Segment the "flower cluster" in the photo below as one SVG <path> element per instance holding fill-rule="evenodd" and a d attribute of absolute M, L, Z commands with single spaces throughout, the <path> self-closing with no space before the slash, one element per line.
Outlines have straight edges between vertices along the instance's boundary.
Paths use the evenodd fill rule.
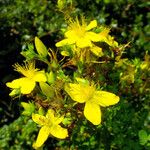
<path fill-rule="evenodd" d="M 24 108 L 23 115 L 31 116 L 32 120 L 36 123 L 41 127 L 36 141 L 33 146 L 36 150 L 42 146 L 49 136 L 58 138 L 59 139 L 66 139 L 69 135 L 67 129 L 71 123 L 69 124 L 65 124 L 65 114 L 69 111 L 70 114 L 74 113 L 74 101 L 76 102 L 75 104 L 80 105 L 81 102 L 86 104 L 81 106 L 83 111 L 82 113 L 88 121 L 95 125 L 99 125 L 101 122 L 101 107 L 105 107 L 119 103 L 119 97 L 112 93 L 104 90 L 100 90 L 100 84 L 97 78 L 97 82 L 88 75 L 89 67 L 93 65 L 93 60 L 98 62 L 98 58 L 103 56 L 105 52 L 103 47 L 98 45 L 102 43 L 106 43 L 110 47 L 117 47 L 118 43 L 109 34 L 109 29 L 105 27 L 97 27 L 97 21 L 95 20 L 91 21 L 88 25 L 83 17 L 80 22 L 77 18 L 74 20 L 70 19 L 68 28 L 65 34 L 66 38 L 56 44 L 57 48 L 62 47 L 66 47 L 65 49 L 60 49 L 62 53 L 60 54 L 68 54 L 70 60 L 62 59 L 60 65 L 54 50 L 53 52 L 50 48 L 49 51 L 46 47 L 38 37 L 35 37 L 35 46 L 37 53 L 34 52 L 34 47 L 33 47 L 22 53 L 26 57 L 26 61 L 24 65 L 15 64 L 14 66 L 15 70 L 23 75 L 23 77 L 14 80 L 5 84 L 12 89 L 9 96 L 14 96 L 22 94 L 32 98 L 32 102 L 23 102 L 21 103 Z M 70 65 L 74 64 L 77 70 L 73 75 L 66 75 L 65 64 Z M 36 59 L 47 65 L 47 69 L 43 70 L 36 68 L 35 63 Z M 72 118 L 70 115 L 70 121 Z M 96 74 L 97 72 L 92 73 Z M 65 46 L 68 45 L 69 47 Z"/>

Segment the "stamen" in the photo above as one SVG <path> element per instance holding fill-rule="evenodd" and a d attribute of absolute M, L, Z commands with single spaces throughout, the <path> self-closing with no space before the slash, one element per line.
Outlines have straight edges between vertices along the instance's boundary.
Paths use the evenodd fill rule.
<path fill-rule="evenodd" d="M 22 74 L 27 77 L 31 78 L 34 74 L 37 70 L 38 72 L 38 69 L 35 69 L 35 62 L 33 61 L 31 62 L 25 62 L 25 64 L 24 65 L 20 65 L 17 63 L 14 65 L 13 66 L 15 71 L 16 71 Z"/>

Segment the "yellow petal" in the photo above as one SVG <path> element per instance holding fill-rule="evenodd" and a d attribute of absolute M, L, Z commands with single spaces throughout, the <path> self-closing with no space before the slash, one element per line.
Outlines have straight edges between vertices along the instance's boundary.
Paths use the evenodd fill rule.
<path fill-rule="evenodd" d="M 56 47 L 59 47 L 67 45 L 74 44 L 75 42 L 75 40 L 69 39 L 63 39 L 65 40 L 61 40 L 61 41 L 56 43 Z"/>
<path fill-rule="evenodd" d="M 46 115 L 46 118 L 49 118 L 52 124 L 58 125 L 58 124 L 62 122 L 64 117 L 63 116 L 61 117 L 55 117 L 54 114 L 54 110 L 50 109 L 49 109 Z"/>
<path fill-rule="evenodd" d="M 108 106 L 113 105 L 119 102 L 119 97 L 112 93 L 104 91 L 96 91 L 93 97 L 93 101 L 98 104 L 104 107 Z"/>
<path fill-rule="evenodd" d="M 40 130 L 36 141 L 33 145 L 34 148 L 36 149 L 42 146 L 47 139 L 50 133 L 50 128 L 46 126 L 43 126 Z"/>
<path fill-rule="evenodd" d="M 105 37 L 107 37 L 110 31 L 110 28 L 105 28 L 98 34 Z"/>
<path fill-rule="evenodd" d="M 46 124 L 47 122 L 47 118 L 44 116 L 37 114 L 32 114 L 32 120 L 36 123 L 42 126 Z"/>
<path fill-rule="evenodd" d="M 103 41 L 102 42 L 107 40 L 108 35 L 110 30 L 109 28 L 104 28 L 99 34 L 98 32 L 99 37 L 99 41 Z"/>
<path fill-rule="evenodd" d="M 27 94 L 31 93 L 34 88 L 36 84 L 35 81 L 33 81 L 27 78 L 20 78 L 23 80 L 20 80 L 21 90 L 22 95 L 23 94 Z"/>
<path fill-rule="evenodd" d="M 54 110 L 52 109 L 50 109 L 47 111 L 46 118 L 50 118 L 52 123 L 54 119 Z"/>
<path fill-rule="evenodd" d="M 62 122 L 64 117 L 63 116 L 61 117 L 55 117 L 54 114 L 54 110 L 50 109 L 49 109 L 46 115 L 46 118 L 49 118 L 52 123 L 53 124 L 57 125 Z"/>
<path fill-rule="evenodd" d="M 35 85 L 35 82 L 25 77 L 22 78 L 14 80 L 11 82 L 6 83 L 7 86 L 11 88 L 15 88 L 13 89 L 17 88 L 20 88 L 22 94 L 27 94 L 32 93 L 30 92 L 34 89 Z"/>
<path fill-rule="evenodd" d="M 84 103 L 87 99 L 87 94 L 88 94 L 84 87 L 85 86 L 83 86 L 79 84 L 75 84 L 69 83 L 71 84 L 66 85 L 68 84 L 65 85 L 65 90 L 73 100 L 79 102 L 80 103 Z"/>
<path fill-rule="evenodd" d="M 44 72 L 45 71 L 38 71 L 38 73 L 37 71 L 33 77 L 33 80 L 39 82 L 44 81 L 42 82 L 46 82 L 47 78 L 46 80 L 46 76 Z"/>
<path fill-rule="evenodd" d="M 11 82 L 7 82 L 6 85 L 7 86 L 10 88 L 16 89 L 14 88 L 20 88 L 21 86 L 20 81 L 23 79 L 21 78 L 17 79 L 16 79 Z"/>
<path fill-rule="evenodd" d="M 69 30 L 65 33 L 65 37 L 67 37 L 68 39 L 74 39 L 74 37 L 78 36 L 76 35 L 76 33 L 74 32 L 74 30 Z M 76 39 L 76 38 L 75 39 Z"/>
<path fill-rule="evenodd" d="M 97 104 L 90 102 L 86 102 L 84 110 L 84 114 L 87 120 L 88 120 L 95 125 L 99 125 L 101 121 L 101 113 L 100 106 Z"/>
<path fill-rule="evenodd" d="M 91 21 L 90 23 L 86 28 L 87 31 L 92 29 L 93 28 L 97 27 L 97 21 L 95 20 Z"/>
<path fill-rule="evenodd" d="M 64 117 L 63 116 L 61 117 L 55 117 L 55 122 L 54 123 L 58 125 L 59 124 L 63 121 Z"/>
<path fill-rule="evenodd" d="M 62 139 L 64 139 L 68 136 L 68 132 L 67 129 L 63 128 L 59 125 L 57 125 L 52 127 L 51 128 L 51 134 L 55 137 Z"/>
<path fill-rule="evenodd" d="M 94 42 L 96 42 L 100 41 L 100 36 L 97 34 L 93 32 L 87 32 L 86 35 L 87 38 Z"/>
<path fill-rule="evenodd" d="M 91 42 L 88 38 L 84 37 L 83 38 L 79 38 L 76 42 L 76 45 L 81 48 L 90 47 L 92 47 L 92 43 Z"/>

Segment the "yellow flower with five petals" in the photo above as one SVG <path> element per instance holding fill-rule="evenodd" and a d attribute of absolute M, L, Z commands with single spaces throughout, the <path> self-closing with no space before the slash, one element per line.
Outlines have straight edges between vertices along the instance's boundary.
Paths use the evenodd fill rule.
<path fill-rule="evenodd" d="M 46 115 L 47 116 L 43 116 L 39 114 L 32 114 L 32 118 L 34 122 L 35 122 L 41 126 L 41 129 L 40 130 L 36 141 L 33 145 L 34 148 L 36 149 L 42 146 L 49 136 L 50 135 L 51 135 L 57 138 L 64 139 L 68 136 L 68 132 L 67 129 L 63 128 L 59 125 L 63 120 L 63 117 L 55 117 L 54 115 L 54 111 L 51 109 L 49 109 Z"/>
<path fill-rule="evenodd" d="M 89 25 L 87 25 L 84 18 L 82 18 L 82 22 L 80 23 L 78 19 L 76 17 L 76 20 L 72 21 L 72 20 L 68 23 L 70 23 L 68 29 L 68 30 L 65 34 L 66 39 L 65 39 L 61 41 L 56 43 L 56 46 L 59 47 L 66 45 L 75 44 L 77 44 L 75 45 L 80 48 L 93 47 L 92 42 L 98 42 L 100 39 L 99 35 L 97 33 L 90 31 L 92 29 L 96 27 L 97 27 L 97 22 L 98 21 L 94 20 L 89 23 Z"/>
<path fill-rule="evenodd" d="M 27 64 L 26 62 L 24 66 L 18 65 L 20 64 L 15 64 L 14 67 L 16 71 L 24 75 L 25 76 L 18 79 L 16 79 L 11 82 L 7 82 L 6 85 L 11 88 L 14 90 L 8 95 L 12 96 L 15 95 L 19 88 L 22 94 L 27 94 L 31 93 L 34 88 L 36 84 L 36 82 L 46 82 L 47 79 L 46 78 L 44 71 L 39 71 L 39 69 L 35 68 L 35 62 L 28 62 Z"/>
<path fill-rule="evenodd" d="M 73 100 L 80 103 L 85 103 L 84 111 L 84 115 L 86 118 L 88 120 L 95 125 L 99 125 L 101 122 L 101 111 L 100 106 L 104 107 L 108 106 L 113 105 L 119 102 L 119 97 L 112 93 L 105 91 L 96 90 L 96 86 L 95 88 L 94 84 L 88 85 L 90 84 L 86 82 L 82 83 L 81 82 L 79 83 L 70 83 L 65 86 L 65 90 L 69 95 L 72 99 Z"/>

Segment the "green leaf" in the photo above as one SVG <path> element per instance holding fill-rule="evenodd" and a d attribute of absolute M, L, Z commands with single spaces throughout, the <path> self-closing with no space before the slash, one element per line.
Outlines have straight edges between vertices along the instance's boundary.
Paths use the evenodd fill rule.
<path fill-rule="evenodd" d="M 54 73 L 51 71 L 48 73 L 47 74 L 47 79 L 49 84 L 50 84 L 54 83 L 56 78 Z"/>
<path fill-rule="evenodd" d="M 45 115 L 45 112 L 43 108 L 41 106 L 38 111 L 38 114 L 43 115 Z"/>
<path fill-rule="evenodd" d="M 150 133 L 147 138 L 148 141 L 150 141 Z"/>
<path fill-rule="evenodd" d="M 48 97 L 49 98 L 53 97 L 54 95 L 54 89 L 46 83 L 44 82 L 40 82 L 39 84 L 42 91 L 44 95 Z"/>
<path fill-rule="evenodd" d="M 147 143 L 148 137 L 147 132 L 144 130 L 140 130 L 138 134 L 139 136 L 140 143 L 141 145 L 145 145 Z"/>
<path fill-rule="evenodd" d="M 33 103 L 29 102 L 30 103 L 22 102 L 21 103 L 22 107 L 23 105 L 24 111 L 21 113 L 24 115 L 29 116 L 33 113 L 35 109 L 35 105 Z"/>
<path fill-rule="evenodd" d="M 48 53 L 47 49 L 41 40 L 37 37 L 35 37 L 35 46 L 38 53 L 40 55 L 44 57 L 46 57 Z"/>

